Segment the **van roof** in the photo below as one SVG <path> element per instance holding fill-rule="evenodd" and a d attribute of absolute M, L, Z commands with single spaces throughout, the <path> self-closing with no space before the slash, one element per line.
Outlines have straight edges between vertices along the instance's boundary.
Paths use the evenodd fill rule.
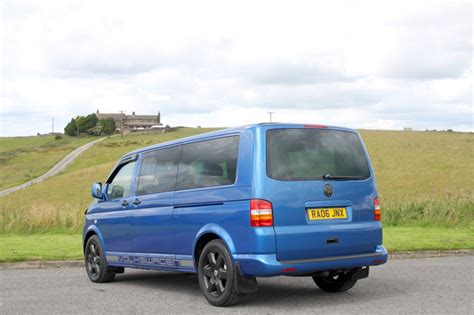
<path fill-rule="evenodd" d="M 130 155 L 136 154 L 157 149 L 163 147 L 186 143 L 204 139 L 212 137 L 217 137 L 229 134 L 232 134 L 251 129 L 275 127 L 284 128 L 320 128 L 322 127 L 326 129 L 346 131 L 354 132 L 358 132 L 354 129 L 342 127 L 316 124 L 306 124 L 284 123 L 273 122 L 271 123 L 260 123 L 241 126 L 223 129 L 204 133 L 192 136 L 182 138 L 153 145 L 141 148 L 130 152 L 124 155 L 122 159 Z"/>

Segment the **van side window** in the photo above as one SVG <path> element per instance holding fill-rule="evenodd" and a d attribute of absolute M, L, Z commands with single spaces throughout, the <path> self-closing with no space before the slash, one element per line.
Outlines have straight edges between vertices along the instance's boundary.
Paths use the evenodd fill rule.
<path fill-rule="evenodd" d="M 120 167 L 120 168 L 111 181 L 108 186 L 107 190 L 107 194 L 110 199 L 125 198 L 129 197 L 132 180 L 133 173 L 135 162 L 130 162 Z"/>
<path fill-rule="evenodd" d="M 237 160 L 239 140 L 239 136 L 232 136 L 223 138 L 197 142 L 183 145 L 182 150 L 178 174 L 178 180 L 176 190 L 180 190 L 225 185 L 229 185 L 235 183 L 236 177 Z"/>
<path fill-rule="evenodd" d="M 141 168 L 138 180 L 138 185 L 136 195 L 142 195 L 173 191 L 175 189 L 176 179 L 180 149 L 180 146 L 163 149 L 147 154 L 143 158 Z"/>

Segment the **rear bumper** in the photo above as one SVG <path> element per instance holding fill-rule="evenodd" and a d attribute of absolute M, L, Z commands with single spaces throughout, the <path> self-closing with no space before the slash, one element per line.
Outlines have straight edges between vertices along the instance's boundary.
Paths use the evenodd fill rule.
<path fill-rule="evenodd" d="M 360 267 L 365 266 L 371 266 L 380 265 L 386 263 L 388 257 L 388 253 L 384 246 L 378 245 L 375 251 L 371 253 L 344 256 L 328 257 L 312 259 L 278 261 L 275 254 L 260 254 L 254 255 L 238 254 L 234 254 L 233 257 L 236 262 L 239 262 L 242 273 L 246 276 L 266 277 L 270 276 L 287 275 L 295 275 L 310 274 L 319 271 Z"/>

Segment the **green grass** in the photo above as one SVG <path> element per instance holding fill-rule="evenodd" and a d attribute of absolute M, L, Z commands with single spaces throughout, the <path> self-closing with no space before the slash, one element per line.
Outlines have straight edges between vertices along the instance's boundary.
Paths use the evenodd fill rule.
<path fill-rule="evenodd" d="M 384 227 L 384 244 L 388 250 L 393 252 L 402 251 L 438 250 L 467 249 L 474 249 L 474 228 L 454 228 L 432 227 L 412 227 L 406 226 L 404 227 Z"/>
<path fill-rule="evenodd" d="M 0 235 L 0 262 L 7 262 L 41 260 L 64 260 L 81 259 L 82 253 L 81 236 L 77 234 L 27 234 L 23 235 Z"/>
<path fill-rule="evenodd" d="M 40 260 L 67 260 L 82 259 L 82 242 L 80 234 L 37 234 L 16 234 L 0 235 L 0 262 L 6 262 Z M 418 250 L 440 250 L 463 249 L 474 249 L 474 229 L 465 228 L 415 227 L 386 227 L 384 230 L 384 244 L 390 252 Z"/>
<path fill-rule="evenodd" d="M 383 220 L 386 225 L 399 226 L 406 225 L 460 227 L 474 227 L 474 133 L 438 132 L 371 131 L 362 130 L 361 134 L 366 144 L 376 176 L 383 214 Z"/>
<path fill-rule="evenodd" d="M 404 203 L 408 199 L 412 201 L 432 199 L 437 200 L 447 200 L 458 197 L 469 197 L 472 201 L 474 190 L 474 133 L 440 132 L 429 132 L 379 131 L 372 131 L 362 130 L 360 132 L 366 144 L 376 176 L 379 191 L 382 198 L 390 201 L 399 200 Z"/>
<path fill-rule="evenodd" d="M 0 190 L 18 185 L 33 179 L 43 174 L 65 156 L 76 148 L 94 139 L 93 137 L 88 137 L 78 138 L 66 136 L 62 136 L 62 139 L 57 140 L 51 135 L 46 136 L 22 137 L 0 137 L 0 174 L 3 174 L 0 178 Z"/>

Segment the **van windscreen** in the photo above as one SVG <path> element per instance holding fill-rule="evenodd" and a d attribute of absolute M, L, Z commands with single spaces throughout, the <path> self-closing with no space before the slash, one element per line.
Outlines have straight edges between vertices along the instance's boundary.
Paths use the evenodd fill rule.
<path fill-rule="evenodd" d="M 346 131 L 314 129 L 273 129 L 267 131 L 266 147 L 267 175 L 273 179 L 294 181 L 299 180 L 341 179 L 366 179 L 370 177 L 370 172 L 364 150 L 361 141 L 356 133 Z"/>

